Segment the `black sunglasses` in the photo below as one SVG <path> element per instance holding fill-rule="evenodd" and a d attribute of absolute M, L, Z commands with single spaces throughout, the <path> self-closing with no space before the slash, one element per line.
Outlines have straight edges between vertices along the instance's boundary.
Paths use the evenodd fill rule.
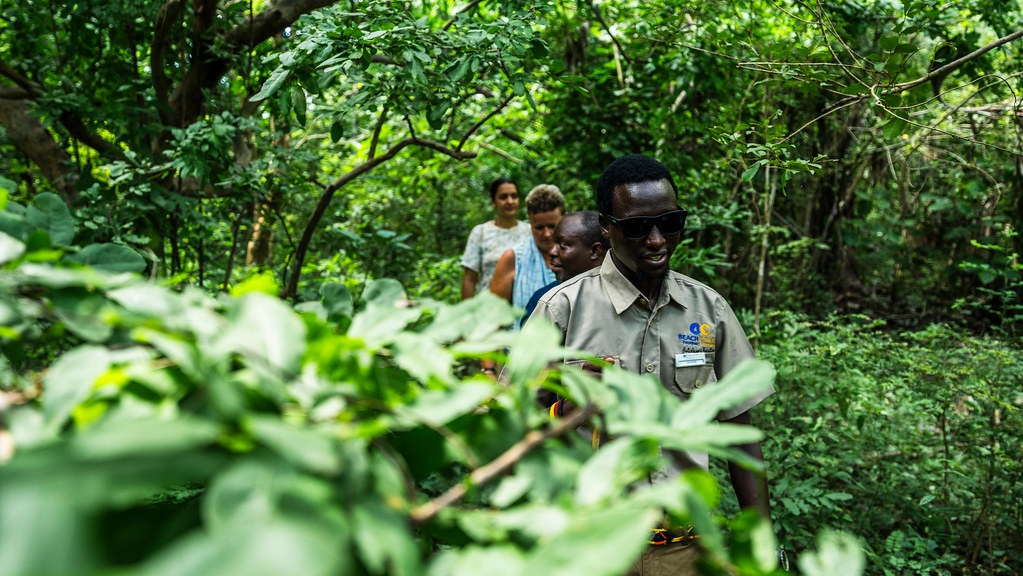
<path fill-rule="evenodd" d="M 618 226 L 625 238 L 631 240 L 640 240 L 646 238 L 655 225 L 662 234 L 669 235 L 681 233 L 684 229 L 687 217 L 687 211 L 679 206 L 677 210 L 668 212 L 655 216 L 639 216 L 619 219 L 606 214 L 603 215 L 609 222 Z"/>

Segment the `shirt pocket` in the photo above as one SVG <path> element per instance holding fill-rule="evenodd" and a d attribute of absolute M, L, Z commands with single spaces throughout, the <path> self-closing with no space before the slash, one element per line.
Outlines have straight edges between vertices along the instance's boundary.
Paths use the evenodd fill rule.
<path fill-rule="evenodd" d="M 674 379 L 676 388 L 680 391 L 686 394 L 691 394 L 697 389 L 710 382 L 712 378 L 714 365 L 715 356 L 715 352 L 704 353 L 704 360 L 700 363 L 687 364 L 680 366 L 676 366 L 674 370 Z"/>

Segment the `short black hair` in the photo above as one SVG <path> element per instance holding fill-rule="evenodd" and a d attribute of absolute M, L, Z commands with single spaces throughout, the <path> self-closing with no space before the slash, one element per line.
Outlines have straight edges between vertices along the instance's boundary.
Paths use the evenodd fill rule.
<path fill-rule="evenodd" d="M 497 191 L 500 186 L 504 184 L 511 184 L 516 186 L 516 191 L 518 187 L 516 183 L 513 179 L 505 177 L 495 179 L 490 185 L 489 190 L 490 197 L 492 201 L 495 199 Z"/>
<path fill-rule="evenodd" d="M 596 200 L 599 213 L 610 215 L 612 211 L 613 190 L 620 185 L 657 181 L 664 179 L 668 180 L 676 196 L 678 192 L 677 188 L 668 169 L 660 162 L 651 157 L 643 155 L 627 155 L 614 160 L 601 174 L 596 187 Z"/>
<path fill-rule="evenodd" d="M 599 216 L 598 212 L 589 210 L 578 211 L 565 216 L 566 219 L 569 216 L 576 215 L 580 218 L 580 222 L 584 230 L 584 240 L 587 246 L 591 246 L 595 243 L 599 243 L 603 246 L 605 250 L 609 249 L 609 239 L 604 236 L 599 221 Z"/>

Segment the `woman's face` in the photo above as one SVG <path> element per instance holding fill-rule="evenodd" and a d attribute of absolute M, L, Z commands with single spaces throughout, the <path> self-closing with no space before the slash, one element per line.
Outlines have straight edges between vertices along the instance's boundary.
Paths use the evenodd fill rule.
<path fill-rule="evenodd" d="M 540 251 L 546 258 L 549 254 L 553 245 L 554 230 L 563 215 L 561 209 L 556 209 L 551 211 L 529 214 L 528 219 L 530 223 L 534 241 Z"/>
<path fill-rule="evenodd" d="M 513 218 L 517 217 L 519 202 L 519 197 L 516 185 L 512 183 L 502 183 L 498 188 L 494 196 L 492 203 L 498 215 Z"/>

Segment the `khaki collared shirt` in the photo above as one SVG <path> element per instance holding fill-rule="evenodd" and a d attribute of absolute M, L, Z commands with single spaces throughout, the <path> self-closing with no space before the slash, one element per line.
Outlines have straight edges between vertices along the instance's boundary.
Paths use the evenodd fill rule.
<path fill-rule="evenodd" d="M 596 356 L 610 356 L 621 369 L 640 374 L 654 374 L 671 393 L 681 400 L 687 400 L 696 388 L 713 384 L 744 360 L 754 358 L 754 352 L 732 309 L 721 295 L 706 285 L 673 271 L 666 275 L 657 302 L 652 306 L 633 284 L 622 275 L 608 253 L 601 266 L 566 281 L 548 291 L 541 299 L 531 317 L 543 316 L 561 329 L 566 347 L 584 351 Z M 771 389 L 739 406 L 718 415 L 719 420 L 731 419 L 750 409 L 772 393 Z"/>

